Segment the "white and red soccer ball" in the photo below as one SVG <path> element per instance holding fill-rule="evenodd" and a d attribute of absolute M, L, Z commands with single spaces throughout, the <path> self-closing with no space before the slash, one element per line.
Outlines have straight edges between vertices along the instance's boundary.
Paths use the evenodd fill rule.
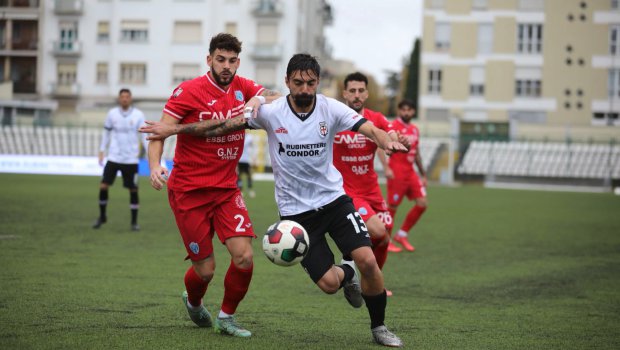
<path fill-rule="evenodd" d="M 291 266 L 300 262 L 305 256 L 309 249 L 309 237 L 306 231 L 301 225 L 296 222 L 288 220 L 282 220 L 270 226 L 265 234 L 263 238 L 263 250 L 268 259 L 277 265 L 284 266 Z"/>

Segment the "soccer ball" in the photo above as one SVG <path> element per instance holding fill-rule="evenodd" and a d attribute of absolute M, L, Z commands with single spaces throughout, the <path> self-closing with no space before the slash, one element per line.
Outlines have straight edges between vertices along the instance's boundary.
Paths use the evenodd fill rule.
<path fill-rule="evenodd" d="M 284 266 L 291 266 L 296 264 L 304 258 L 309 249 L 309 237 L 306 231 L 301 225 L 296 222 L 288 220 L 282 220 L 270 226 L 265 234 L 263 238 L 263 250 L 268 259 L 277 265 Z"/>

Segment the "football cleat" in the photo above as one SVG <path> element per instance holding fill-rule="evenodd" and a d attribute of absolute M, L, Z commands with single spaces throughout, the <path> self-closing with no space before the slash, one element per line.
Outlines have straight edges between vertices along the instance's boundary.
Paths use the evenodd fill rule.
<path fill-rule="evenodd" d="M 351 280 L 350 280 L 343 285 L 344 295 L 349 304 L 355 308 L 359 308 L 363 305 L 364 301 L 361 294 L 361 286 L 360 281 L 357 270 L 353 261 L 341 260 L 341 264 L 346 264 L 350 266 L 354 271 L 354 275 Z"/>
<path fill-rule="evenodd" d="M 398 253 L 402 251 L 402 248 L 396 246 L 391 240 L 388 245 L 388 252 Z"/>
<path fill-rule="evenodd" d="M 233 316 L 229 317 L 223 318 L 217 317 L 215 323 L 215 331 L 219 333 L 239 337 L 251 337 L 251 332 L 238 324 L 235 320 Z"/>
<path fill-rule="evenodd" d="M 93 222 L 92 228 L 95 229 L 99 229 L 102 225 L 103 224 L 107 222 L 107 218 L 105 217 L 98 217 L 94 223 Z"/>
<path fill-rule="evenodd" d="M 185 307 L 186 307 L 191 320 L 199 327 L 212 327 L 213 323 L 210 314 L 204 305 L 200 305 L 200 309 L 197 310 L 189 307 L 188 302 L 188 296 L 187 291 L 184 291 L 182 295 L 182 300 Z"/>
<path fill-rule="evenodd" d="M 386 326 L 382 325 L 371 330 L 372 332 L 373 340 L 378 344 L 390 347 L 403 347 L 403 343 L 401 339 L 397 336 L 388 330 Z"/>
<path fill-rule="evenodd" d="M 396 235 L 393 239 L 395 241 L 403 246 L 403 248 L 410 252 L 413 252 L 415 249 L 415 247 L 410 244 L 407 237 L 405 236 Z"/>
<path fill-rule="evenodd" d="M 132 224 L 131 227 L 131 231 L 136 231 L 134 232 L 140 231 L 140 226 L 137 224 Z"/>

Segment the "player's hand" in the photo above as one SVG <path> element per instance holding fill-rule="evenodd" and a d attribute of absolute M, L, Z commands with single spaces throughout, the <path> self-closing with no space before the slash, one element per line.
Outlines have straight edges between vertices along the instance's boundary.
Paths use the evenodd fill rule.
<path fill-rule="evenodd" d="M 404 153 L 408 152 L 408 150 L 402 143 L 393 141 L 391 141 L 386 144 L 386 146 L 384 150 L 385 152 L 388 156 L 395 152 L 404 152 Z"/>
<path fill-rule="evenodd" d="M 427 185 L 427 178 L 426 176 L 422 176 L 421 180 L 424 187 L 428 186 Z"/>
<path fill-rule="evenodd" d="M 147 136 L 147 140 L 163 140 L 169 136 L 174 134 L 175 125 L 165 123 L 157 121 L 150 121 L 146 120 L 144 125 L 139 128 L 140 133 L 148 133 L 151 135 Z"/>
<path fill-rule="evenodd" d="M 150 174 L 150 178 L 151 186 L 158 191 L 161 190 L 166 183 L 168 179 L 169 174 L 169 170 L 163 166 L 159 165 L 151 168 Z"/>
<path fill-rule="evenodd" d="M 410 146 L 409 138 L 408 138 L 405 136 L 398 133 L 398 142 L 399 142 L 407 148 L 407 150 L 409 150 L 411 145 Z"/>
<path fill-rule="evenodd" d="M 394 173 L 390 167 L 388 166 L 384 168 L 384 174 L 387 180 L 388 179 L 393 179 L 394 177 Z"/>
<path fill-rule="evenodd" d="M 104 152 L 99 152 L 98 157 L 98 162 L 100 166 L 103 166 L 104 165 L 103 160 L 104 162 Z"/>
<path fill-rule="evenodd" d="M 251 118 L 255 118 L 257 117 L 258 109 L 259 109 L 261 105 L 261 101 L 255 96 L 254 96 L 245 104 L 244 113 L 251 113 Z"/>

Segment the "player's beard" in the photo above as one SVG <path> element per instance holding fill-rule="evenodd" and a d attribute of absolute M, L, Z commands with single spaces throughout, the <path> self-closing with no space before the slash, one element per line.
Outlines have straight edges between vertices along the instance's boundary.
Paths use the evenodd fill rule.
<path fill-rule="evenodd" d="M 314 94 L 302 94 L 304 93 L 296 95 L 292 95 L 292 98 L 295 103 L 296 107 L 304 108 L 308 107 L 313 103 L 315 96 Z"/>
<path fill-rule="evenodd" d="M 363 103 L 360 103 L 362 102 L 358 100 L 352 101 L 354 102 L 348 104 L 348 106 L 358 113 L 359 113 L 362 111 L 363 107 Z M 359 107 L 357 106 L 359 103 Z"/>
<path fill-rule="evenodd" d="M 230 85 L 233 79 L 237 72 L 233 72 L 227 71 L 226 72 L 231 74 L 229 76 L 225 78 L 220 74 L 216 73 L 215 70 L 211 70 L 211 72 L 216 83 L 221 86 L 226 86 Z"/>

